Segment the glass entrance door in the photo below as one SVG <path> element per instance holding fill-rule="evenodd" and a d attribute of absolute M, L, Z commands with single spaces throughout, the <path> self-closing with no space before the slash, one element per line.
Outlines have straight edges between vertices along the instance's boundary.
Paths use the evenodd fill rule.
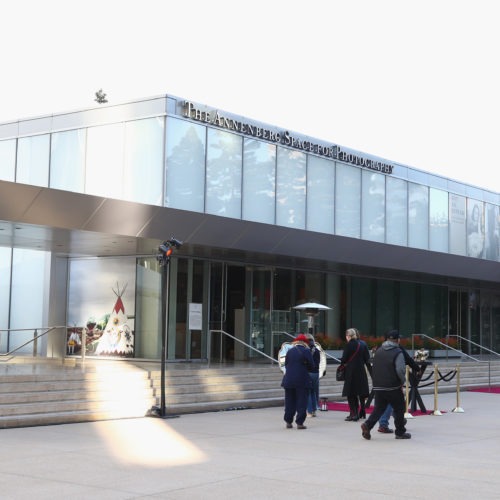
<path fill-rule="evenodd" d="M 459 349 L 466 353 L 469 353 L 470 349 L 468 342 L 460 342 L 460 337 L 469 338 L 468 333 L 468 307 L 469 299 L 467 291 L 456 289 L 449 289 L 449 318 L 448 333 L 451 335 L 459 335 Z"/>
<path fill-rule="evenodd" d="M 227 362 L 243 360 L 245 356 L 244 346 L 224 333 L 229 334 L 244 342 L 246 337 L 247 311 L 245 304 L 245 294 L 246 272 L 244 266 L 233 265 L 215 262 L 211 264 L 210 281 L 209 330 L 211 331 L 209 356 L 211 360 Z"/>

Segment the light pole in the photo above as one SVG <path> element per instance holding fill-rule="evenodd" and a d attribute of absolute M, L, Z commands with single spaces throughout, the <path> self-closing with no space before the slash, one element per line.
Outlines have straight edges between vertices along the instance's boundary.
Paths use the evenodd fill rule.
<path fill-rule="evenodd" d="M 161 360 L 161 395 L 160 408 L 154 406 L 150 411 L 150 415 L 159 417 L 166 418 L 165 385 L 165 381 L 167 345 L 168 315 L 169 285 L 169 279 L 170 273 L 169 268 L 170 258 L 175 248 L 178 249 L 182 246 L 182 242 L 172 237 L 164 242 L 158 248 L 157 260 L 162 268 L 161 281 L 161 333 L 162 337 Z"/>

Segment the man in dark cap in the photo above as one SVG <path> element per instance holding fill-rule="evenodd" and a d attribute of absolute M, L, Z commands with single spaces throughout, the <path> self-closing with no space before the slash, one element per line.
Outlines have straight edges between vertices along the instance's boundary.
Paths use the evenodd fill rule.
<path fill-rule="evenodd" d="M 314 369 L 314 363 L 308 343 L 307 337 L 303 334 L 299 334 L 294 340 L 291 348 L 288 349 L 285 360 L 285 373 L 281 384 L 285 391 L 285 406 L 284 419 L 286 423 L 286 428 L 292 428 L 294 418 L 297 425 L 297 429 L 306 429 L 304 423 L 306 419 L 307 405 L 308 397 L 311 386 L 311 379 L 308 373 Z"/>
<path fill-rule="evenodd" d="M 405 382 L 405 374 L 406 370 L 405 358 L 403 352 L 399 346 L 400 335 L 396 329 L 387 334 L 387 339 L 375 353 L 373 361 L 372 375 L 373 389 L 375 396 L 375 404 L 374 409 L 366 421 L 361 426 L 363 439 L 371 440 L 371 430 L 385 411 L 388 404 L 392 406 L 393 410 L 395 427 L 395 435 L 396 439 L 410 439 L 411 435 L 406 430 L 405 426 L 406 422 L 404 416 L 405 406 L 405 402 L 402 388 Z"/>
<path fill-rule="evenodd" d="M 385 411 L 382 415 L 379 420 L 379 425 L 378 432 L 387 434 L 391 434 L 395 431 L 389 427 L 389 418 L 393 413 L 392 406 L 388 404 Z M 421 368 L 405 349 L 400 344 L 399 347 L 402 351 L 405 359 L 405 364 L 409 366 L 412 370 L 415 379 L 418 379 L 421 375 Z M 385 333 L 385 339 L 386 341 L 391 332 Z M 411 376 L 410 379 L 411 382 Z"/>

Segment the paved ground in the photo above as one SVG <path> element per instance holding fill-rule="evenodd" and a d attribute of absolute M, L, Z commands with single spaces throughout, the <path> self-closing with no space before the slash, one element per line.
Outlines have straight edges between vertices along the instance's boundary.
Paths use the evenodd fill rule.
<path fill-rule="evenodd" d="M 395 440 L 393 436 L 373 432 L 371 442 L 362 439 L 359 423 L 344 422 L 345 413 L 327 411 L 307 420 L 308 430 L 285 429 L 282 408 L 229 411 L 189 415 L 167 419 L 149 418 L 0 430 L 0 495 L 1 499 L 183 499 L 353 499 L 404 498 L 441 499 L 500 498 L 500 476 L 499 459 L 500 429 L 497 423 L 500 409 L 500 394 L 463 392 L 459 404 L 464 413 L 451 412 L 458 405 L 455 393 L 440 395 L 437 407 L 443 414 L 416 417 L 409 421 L 408 429 L 412 434 L 412 440 Z M 423 396 L 427 409 L 434 409 L 434 397 Z"/>

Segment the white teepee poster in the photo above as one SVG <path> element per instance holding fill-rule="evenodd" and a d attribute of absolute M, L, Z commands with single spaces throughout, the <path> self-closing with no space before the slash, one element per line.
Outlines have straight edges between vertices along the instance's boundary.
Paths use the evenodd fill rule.
<path fill-rule="evenodd" d="M 128 318 L 126 314 L 122 299 L 126 289 L 127 285 L 120 289 L 117 283 L 117 289 L 113 291 L 117 297 L 116 302 L 101 336 L 97 342 L 95 354 L 100 355 L 112 355 L 129 356 L 133 354 L 134 350 L 134 342 L 133 333 L 127 322 Z"/>

